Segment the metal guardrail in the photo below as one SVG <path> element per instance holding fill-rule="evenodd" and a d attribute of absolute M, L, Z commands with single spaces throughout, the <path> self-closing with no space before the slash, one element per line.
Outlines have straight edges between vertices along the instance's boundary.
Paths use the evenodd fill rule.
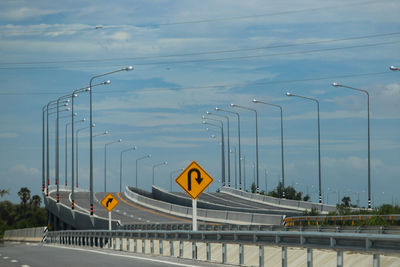
<path fill-rule="evenodd" d="M 223 224 L 219 225 L 207 224 L 198 224 L 198 231 L 288 231 L 311 232 L 323 232 L 346 233 L 355 233 L 378 234 L 400 234 L 400 226 L 358 226 L 356 227 L 352 226 L 316 225 L 287 226 L 271 225 L 268 226 L 264 225 L 241 225 Z M 144 231 L 153 230 L 164 230 L 173 231 L 175 230 L 192 231 L 192 224 L 133 224 L 131 225 L 124 225 L 119 227 L 120 230 L 140 230 Z"/>
<path fill-rule="evenodd" d="M 350 215 L 328 216 L 306 216 L 288 217 L 284 219 L 284 225 L 288 226 L 301 225 L 306 225 L 315 224 L 317 225 L 322 223 L 331 224 L 338 224 L 350 223 L 350 221 L 353 226 L 357 222 L 361 222 L 376 219 L 389 222 L 393 224 L 400 221 L 400 215 L 396 214 L 392 215 Z"/>
<path fill-rule="evenodd" d="M 118 230 L 109 231 L 93 230 L 79 230 L 77 231 L 56 231 L 47 233 L 47 242 L 65 244 L 88 244 L 103 247 L 109 239 L 115 238 L 136 239 L 147 239 L 180 240 L 198 242 L 233 243 L 265 245 L 276 245 L 288 247 L 303 247 L 321 249 L 329 249 L 364 252 L 375 253 L 400 253 L 400 235 L 367 234 L 345 233 L 312 232 L 290 231 L 170 231 L 158 230 L 140 231 Z"/>
<path fill-rule="evenodd" d="M 191 244 L 191 259 L 198 259 L 198 253 L 197 246 L 206 245 L 206 261 L 211 261 L 211 254 L 216 253 L 222 255 L 221 263 L 227 263 L 227 254 L 237 257 L 239 265 L 243 264 L 246 257 L 244 245 L 249 245 L 258 251 L 258 260 L 259 266 L 264 266 L 264 246 L 280 246 L 282 250 L 282 267 L 287 267 L 288 259 L 288 247 L 300 247 L 307 248 L 307 266 L 313 266 L 313 249 L 333 250 L 337 252 L 337 266 L 343 266 L 344 251 L 350 251 L 373 254 L 372 260 L 374 267 L 379 267 L 380 261 L 380 254 L 394 253 L 398 254 L 400 250 L 400 235 L 332 233 L 317 232 L 281 231 L 167 231 L 163 230 L 145 231 L 136 231 L 120 230 L 106 231 L 92 230 L 90 231 L 69 231 L 49 232 L 46 237 L 47 243 L 78 246 L 94 246 L 102 248 L 108 244 L 109 249 L 131 251 L 138 254 L 139 250 L 138 242 L 141 243 L 141 253 L 147 253 L 174 257 L 174 242 L 179 241 L 179 257 L 183 257 L 185 248 L 184 243 Z M 227 253 L 228 245 L 238 247 L 238 254 Z M 220 243 L 221 252 L 211 250 L 211 243 Z M 158 251 L 155 251 L 155 243 L 158 239 Z M 169 241 L 169 252 L 164 247 Z M 150 244 L 150 251 L 145 247 Z M 255 255 L 251 253 L 253 260 Z M 131 246 L 133 241 L 133 251 Z"/>

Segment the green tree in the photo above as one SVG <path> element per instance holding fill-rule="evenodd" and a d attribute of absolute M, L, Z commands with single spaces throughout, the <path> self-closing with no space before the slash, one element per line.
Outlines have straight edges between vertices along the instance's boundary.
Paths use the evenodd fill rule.
<path fill-rule="evenodd" d="M 26 206 L 26 204 L 30 199 L 30 190 L 26 187 L 22 187 L 18 193 L 17 193 L 21 200 L 21 204 L 24 206 Z"/>
<path fill-rule="evenodd" d="M 7 194 L 9 194 L 9 190 L 1 189 L 0 190 L 0 197 L 2 197 Z"/>
<path fill-rule="evenodd" d="M 34 195 L 31 200 L 30 203 L 34 209 L 36 209 L 40 207 L 41 203 L 41 197 L 38 195 Z"/>
<path fill-rule="evenodd" d="M 350 207 L 350 203 L 351 201 L 350 197 L 346 196 L 342 198 L 342 202 L 345 207 Z"/>
<path fill-rule="evenodd" d="M 251 191 L 252 193 L 256 193 L 256 186 L 254 182 L 253 182 L 251 186 Z"/>

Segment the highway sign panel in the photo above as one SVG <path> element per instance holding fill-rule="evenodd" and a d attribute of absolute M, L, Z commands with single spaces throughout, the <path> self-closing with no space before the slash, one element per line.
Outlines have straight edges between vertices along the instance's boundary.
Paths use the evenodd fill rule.
<path fill-rule="evenodd" d="M 113 195 L 109 193 L 101 202 L 101 203 L 110 213 L 119 203 L 119 202 Z"/>
<path fill-rule="evenodd" d="M 197 199 L 198 197 L 214 180 L 199 164 L 194 161 L 175 179 L 175 182 L 193 199 Z"/>

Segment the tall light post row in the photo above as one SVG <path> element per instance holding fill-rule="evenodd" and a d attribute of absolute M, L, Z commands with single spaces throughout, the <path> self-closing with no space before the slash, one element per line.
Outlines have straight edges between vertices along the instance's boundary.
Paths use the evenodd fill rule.
<path fill-rule="evenodd" d="M 67 150 L 68 142 L 68 126 L 71 125 L 72 125 L 72 121 L 65 124 L 65 158 L 65 186 L 69 185 L 68 184 L 67 175 L 68 177 L 68 148 Z M 77 122 L 78 123 L 85 122 L 86 119 L 85 118 Z M 78 114 L 76 113 L 74 113 L 73 116 L 74 117 Z"/>

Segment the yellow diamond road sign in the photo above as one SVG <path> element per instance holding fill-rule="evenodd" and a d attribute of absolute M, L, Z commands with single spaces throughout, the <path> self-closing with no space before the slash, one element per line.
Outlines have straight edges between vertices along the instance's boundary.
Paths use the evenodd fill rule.
<path fill-rule="evenodd" d="M 195 199 L 215 180 L 199 165 L 194 161 L 174 180 L 181 188 L 185 190 L 188 195 L 194 199 Z"/>
<path fill-rule="evenodd" d="M 119 203 L 119 202 L 112 194 L 108 194 L 101 202 L 101 203 L 110 213 Z"/>

